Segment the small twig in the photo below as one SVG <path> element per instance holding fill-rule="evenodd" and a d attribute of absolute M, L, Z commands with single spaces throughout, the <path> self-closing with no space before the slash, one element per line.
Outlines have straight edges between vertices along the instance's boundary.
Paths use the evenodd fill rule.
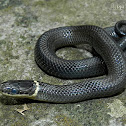
<path fill-rule="evenodd" d="M 25 103 L 23 106 L 23 109 L 15 109 L 15 110 L 24 116 L 25 114 L 22 112 L 29 110 L 29 109 Z"/>

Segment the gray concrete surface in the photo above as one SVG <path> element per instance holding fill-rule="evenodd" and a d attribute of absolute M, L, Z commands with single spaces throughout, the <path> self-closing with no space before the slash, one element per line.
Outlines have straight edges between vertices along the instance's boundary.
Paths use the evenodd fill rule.
<path fill-rule="evenodd" d="M 50 83 L 55 84 L 65 84 L 77 82 L 83 80 L 64 80 L 53 77 L 46 74 L 39 69 L 35 63 L 34 58 L 34 47 L 37 40 L 40 35 L 46 31 L 53 28 L 61 26 L 82 25 L 89 24 L 96 25 L 101 27 L 105 27 L 114 25 L 118 20 L 126 19 L 126 5 L 125 0 L 96 0 L 33 0 L 0 0 L 0 81 L 3 81 L 17 79 L 32 79 L 36 80 Z M 126 90 L 120 94 L 116 96 L 107 98 L 96 99 L 70 104 L 52 104 L 48 103 L 23 100 L 19 100 L 12 98 L 7 98 L 0 95 L 0 126 L 126 126 Z M 57 51 L 57 56 L 67 59 L 81 59 L 92 55 L 88 53 L 81 49 L 66 48 Z M 25 111 L 23 115 L 16 110 L 19 109 L 23 109 L 23 105 L 26 103 L 29 109 Z"/>

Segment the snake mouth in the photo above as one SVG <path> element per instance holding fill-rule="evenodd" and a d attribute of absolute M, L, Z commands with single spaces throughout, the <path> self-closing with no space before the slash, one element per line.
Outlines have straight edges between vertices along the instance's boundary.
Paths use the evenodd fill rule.
<path fill-rule="evenodd" d="M 126 20 L 122 20 L 118 22 L 115 24 L 115 32 L 120 36 L 125 36 L 126 34 Z"/>

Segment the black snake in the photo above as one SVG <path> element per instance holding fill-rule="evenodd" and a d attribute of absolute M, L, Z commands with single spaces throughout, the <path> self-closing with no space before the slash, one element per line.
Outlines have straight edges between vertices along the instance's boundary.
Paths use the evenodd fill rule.
<path fill-rule="evenodd" d="M 8 96 L 19 97 L 24 98 L 24 97 L 42 101 L 51 102 L 61 103 L 76 102 L 84 100 L 102 97 L 111 96 L 117 94 L 125 88 L 126 76 L 126 61 L 123 50 L 125 50 L 126 44 L 126 40 L 125 36 L 126 32 L 126 21 L 123 20 L 116 23 L 115 28 L 114 26 L 102 29 L 101 27 L 91 25 L 77 26 L 62 27 L 49 30 L 42 35 L 41 35 L 36 44 L 35 49 L 35 60 L 39 67 L 48 74 L 62 78 L 87 78 L 82 82 L 66 85 L 54 85 L 36 81 L 30 80 L 12 80 L 4 82 L 0 85 L 0 91 L 2 91 L 2 94 Z M 65 60 L 57 57 L 55 53 L 57 49 L 68 46 L 74 46 L 78 44 L 82 44 L 84 43 L 91 45 L 98 55 L 91 58 L 86 59 L 82 60 Z M 105 75 L 99 78 L 95 76 Z"/>

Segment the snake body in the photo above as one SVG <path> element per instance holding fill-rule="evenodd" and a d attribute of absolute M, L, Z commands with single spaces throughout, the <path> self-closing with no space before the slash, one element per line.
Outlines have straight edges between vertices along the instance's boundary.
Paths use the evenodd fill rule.
<path fill-rule="evenodd" d="M 73 26 L 56 28 L 48 31 L 43 34 L 38 40 L 35 47 L 35 60 L 41 69 L 49 74 L 62 78 L 80 78 L 85 77 L 86 79 L 82 82 L 66 85 L 54 85 L 46 83 L 29 80 L 14 80 L 1 83 L 0 89 L 4 95 L 20 97 L 25 97 L 41 101 L 60 103 L 76 102 L 85 100 L 90 99 L 102 97 L 111 96 L 118 93 L 124 89 L 126 80 L 126 62 L 123 51 L 126 45 L 125 40 L 125 28 L 120 26 L 125 24 L 125 21 L 121 21 L 121 25 L 119 23 L 115 25 L 118 26 L 116 31 L 114 27 L 103 29 L 97 26 L 90 25 L 78 26 Z M 84 43 L 91 45 L 98 54 L 98 56 L 82 60 L 65 60 L 60 58 L 56 56 L 55 51 L 60 48 L 68 46 L 72 46 L 74 45 L 81 44 Z M 103 74 L 107 75 L 102 77 L 97 78 L 94 76 L 104 75 Z M 88 77 L 94 77 L 96 78 L 86 78 Z M 118 40 L 118 45 L 117 43 Z"/>

